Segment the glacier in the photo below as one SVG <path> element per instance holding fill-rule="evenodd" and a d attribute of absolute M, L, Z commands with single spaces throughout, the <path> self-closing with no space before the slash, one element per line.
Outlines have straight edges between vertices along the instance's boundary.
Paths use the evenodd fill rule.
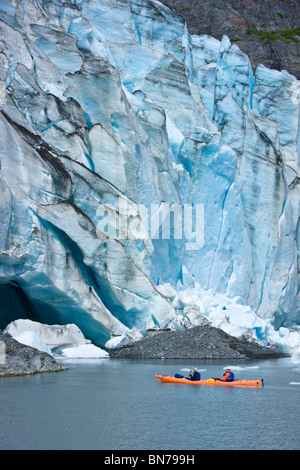
<path fill-rule="evenodd" d="M 287 72 L 272 70 L 260 65 L 253 71 L 248 57 L 224 35 L 222 41 L 206 35 L 190 35 L 182 17 L 156 0 L 101 0 L 27 1 L 0 0 L 0 143 L 0 329 L 19 319 L 27 319 L 44 324 L 76 324 L 86 338 L 99 347 L 114 347 L 138 339 L 152 329 L 182 329 L 201 324 L 204 315 L 215 325 L 234 335 L 247 334 L 264 343 L 276 342 L 280 347 L 300 351 L 299 331 L 300 315 L 299 275 L 300 233 L 299 161 L 300 157 L 299 116 L 300 82 Z"/>

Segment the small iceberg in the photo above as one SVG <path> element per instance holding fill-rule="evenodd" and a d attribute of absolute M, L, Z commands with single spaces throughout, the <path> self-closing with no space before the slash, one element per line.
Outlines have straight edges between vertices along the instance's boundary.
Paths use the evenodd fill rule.
<path fill-rule="evenodd" d="M 109 356 L 108 352 L 94 345 L 88 340 L 84 336 L 80 329 L 75 324 L 57 325 L 49 325 L 43 324 L 29 320 L 16 320 L 7 326 L 4 332 L 21 343 L 35 348 L 41 351 L 46 352 L 57 359 L 65 360 L 66 359 L 102 359 Z"/>
<path fill-rule="evenodd" d="M 67 347 L 62 349 L 62 356 L 68 358 L 74 358 L 78 359 L 85 358 L 91 359 L 89 358 L 102 358 L 109 357 L 109 353 L 106 351 L 92 344 L 84 344 L 74 347 Z"/>

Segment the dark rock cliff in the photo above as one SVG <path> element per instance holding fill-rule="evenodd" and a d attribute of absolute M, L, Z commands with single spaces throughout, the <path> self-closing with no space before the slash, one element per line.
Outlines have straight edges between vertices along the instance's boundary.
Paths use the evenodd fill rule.
<path fill-rule="evenodd" d="M 220 40 L 224 34 L 230 38 L 232 42 L 236 42 L 239 48 L 249 56 L 254 70 L 261 63 L 267 67 L 279 70 L 286 70 L 300 79 L 300 0 L 294 0 L 161 0 L 164 4 L 175 10 L 185 19 L 190 33 L 195 34 L 208 34 Z"/>

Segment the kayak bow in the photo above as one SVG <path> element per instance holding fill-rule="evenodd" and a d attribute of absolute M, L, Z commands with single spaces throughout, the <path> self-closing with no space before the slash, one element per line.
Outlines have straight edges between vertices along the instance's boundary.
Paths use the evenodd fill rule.
<path fill-rule="evenodd" d="M 198 381 L 192 381 L 185 378 L 179 378 L 170 376 L 166 376 L 155 374 L 158 380 L 164 383 L 178 383 L 198 385 L 212 385 L 229 386 L 252 387 L 263 387 L 263 379 L 257 380 L 237 380 L 230 382 L 225 382 L 220 380 L 216 380 L 212 378 L 206 379 L 202 379 Z"/>

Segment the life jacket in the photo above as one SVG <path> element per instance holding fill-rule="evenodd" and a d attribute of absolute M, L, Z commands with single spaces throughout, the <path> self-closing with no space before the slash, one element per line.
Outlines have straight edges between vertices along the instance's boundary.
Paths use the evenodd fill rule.
<path fill-rule="evenodd" d="M 230 382 L 234 381 L 234 373 L 230 370 L 228 371 L 226 371 L 226 373 L 223 379 L 223 381 Z"/>

